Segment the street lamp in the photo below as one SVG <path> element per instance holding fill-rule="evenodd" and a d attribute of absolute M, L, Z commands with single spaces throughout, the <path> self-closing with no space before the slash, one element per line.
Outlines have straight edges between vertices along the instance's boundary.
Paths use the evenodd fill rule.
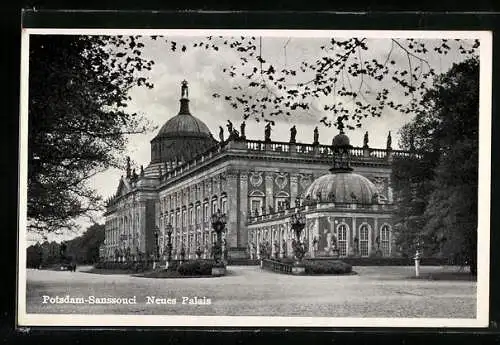
<path fill-rule="evenodd" d="M 154 268 L 152 269 L 156 268 L 156 263 L 159 259 L 159 227 L 157 226 L 156 225 L 154 229 L 155 245 L 155 255 Z"/>
<path fill-rule="evenodd" d="M 298 261 L 301 262 L 305 254 L 305 244 L 301 242 L 301 234 L 306 224 L 306 218 L 301 212 L 297 212 L 292 215 L 290 219 L 291 226 L 295 234 L 296 239 L 292 242 L 294 254 Z"/>
<path fill-rule="evenodd" d="M 167 256 L 168 268 L 171 267 L 172 248 L 171 236 L 173 231 L 173 228 L 171 224 L 169 223 L 170 224 L 166 224 L 165 229 L 168 237 L 167 241 Z"/>
<path fill-rule="evenodd" d="M 219 208 L 216 213 L 212 214 L 212 227 L 217 236 L 216 241 L 214 248 L 214 259 L 217 265 L 221 262 L 222 254 L 222 233 L 225 229 L 226 221 L 226 217 L 224 213 L 221 212 Z"/>

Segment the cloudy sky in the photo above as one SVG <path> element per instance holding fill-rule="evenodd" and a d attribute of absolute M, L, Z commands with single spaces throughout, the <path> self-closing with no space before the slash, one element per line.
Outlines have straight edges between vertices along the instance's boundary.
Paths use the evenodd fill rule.
<path fill-rule="evenodd" d="M 225 100 L 212 98 L 213 93 L 228 94 L 239 80 L 229 78 L 221 69 L 240 62 L 238 54 L 231 49 L 222 49 L 218 51 L 188 48 L 184 53 L 177 49 L 174 53 L 170 49 L 170 44 L 164 40 L 172 40 L 190 47 L 196 42 L 203 40 L 205 36 L 169 36 L 156 39 L 144 38 L 143 56 L 155 62 L 153 69 L 149 74 L 150 80 L 155 85 L 153 89 L 139 88 L 133 89 L 130 93 L 132 100 L 129 105 L 131 111 L 135 111 L 143 115 L 157 127 L 155 131 L 141 135 L 134 135 L 129 138 L 128 153 L 135 164 L 147 166 L 150 160 L 150 141 L 165 122 L 178 113 L 181 81 L 186 79 L 189 84 L 190 109 L 192 114 L 206 123 L 214 137 L 218 139 L 219 125 L 224 127 L 228 119 L 238 128 L 243 118 L 241 110 L 233 109 Z M 262 56 L 277 69 L 295 67 L 302 61 L 314 61 L 323 53 L 319 47 L 330 41 L 330 37 L 302 37 L 282 35 L 278 37 L 269 34 L 262 37 Z M 276 122 L 271 135 L 273 140 L 288 141 L 291 125 L 297 125 L 297 142 L 311 143 L 313 138 L 313 128 L 318 126 L 320 144 L 329 144 L 338 130 L 326 127 L 318 121 L 329 114 L 324 112 L 321 100 L 317 100 L 311 103 L 311 110 L 296 113 L 289 117 L 273 118 Z M 394 149 L 398 147 L 398 131 L 402 125 L 411 120 L 410 116 L 387 110 L 382 118 L 367 118 L 362 124 L 362 128 L 347 132 L 354 146 L 362 146 L 365 131 L 369 132 L 370 147 L 385 148 L 387 133 L 391 131 Z M 124 172 L 117 169 L 111 169 L 96 176 L 90 183 L 106 198 L 114 194 L 120 177 Z M 437 73 L 446 72 L 452 64 L 465 58 L 453 48 L 451 52 L 445 56 L 437 54 L 427 54 L 426 59 Z M 384 61 L 391 49 L 391 40 L 387 38 L 369 38 L 370 49 L 364 53 L 364 59 L 374 58 Z M 246 122 L 247 138 L 263 140 L 265 123 L 249 118 Z M 406 63 L 407 57 L 401 52 L 393 51 L 391 57 L 399 64 Z M 61 237 L 50 236 L 48 240 L 74 237 L 75 233 Z M 428 44 L 435 45 L 437 40 L 426 40 Z M 84 230 L 89 224 L 82 222 Z"/>

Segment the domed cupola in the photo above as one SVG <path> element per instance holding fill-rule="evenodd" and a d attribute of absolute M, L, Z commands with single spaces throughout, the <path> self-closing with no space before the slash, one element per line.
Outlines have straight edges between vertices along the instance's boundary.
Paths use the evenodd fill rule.
<path fill-rule="evenodd" d="M 370 180 L 363 176 L 352 172 L 350 165 L 349 152 L 351 148 L 350 142 L 348 136 L 341 130 L 340 134 L 336 135 L 332 141 L 333 159 L 333 165 L 330 169 L 330 173 L 319 177 L 309 186 L 303 195 L 305 204 L 312 204 L 324 202 L 329 203 L 335 203 L 372 204 L 378 204 L 378 196 L 376 187 Z"/>
<path fill-rule="evenodd" d="M 202 121 L 191 114 L 189 109 L 188 86 L 187 82 L 183 81 L 181 85 L 181 90 L 180 109 L 177 115 L 168 120 L 161 128 L 157 135 L 151 142 L 151 163 L 155 163 L 164 162 L 168 163 L 173 162 L 183 162 L 188 161 L 197 155 L 204 152 L 217 143 L 206 124 Z"/>

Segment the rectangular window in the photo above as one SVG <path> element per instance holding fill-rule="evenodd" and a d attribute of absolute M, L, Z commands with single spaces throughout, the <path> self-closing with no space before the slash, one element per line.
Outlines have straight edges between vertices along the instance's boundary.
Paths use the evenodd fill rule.
<path fill-rule="evenodd" d="M 250 213 L 255 216 L 263 214 L 262 213 L 262 200 L 260 199 L 251 199 L 250 205 L 251 208 Z"/>
<path fill-rule="evenodd" d="M 339 256 L 344 257 L 347 255 L 347 226 L 344 224 L 340 224 L 337 229 L 338 243 Z"/>
<path fill-rule="evenodd" d="M 192 208 L 191 207 L 189 211 L 190 213 L 190 225 L 194 225 L 194 213 Z"/>
<path fill-rule="evenodd" d="M 390 230 L 388 226 L 387 225 L 383 225 L 381 229 L 381 242 L 382 252 L 384 257 L 390 256 Z"/>
<path fill-rule="evenodd" d="M 198 206 L 196 208 L 196 223 L 199 224 L 200 224 L 202 220 L 201 215 L 201 208 L 202 207 Z"/>
<path fill-rule="evenodd" d="M 226 213 L 227 211 L 227 200 L 225 199 L 223 199 L 221 205 L 221 211 L 222 213 Z"/>
<path fill-rule="evenodd" d="M 363 258 L 368 256 L 368 246 L 369 231 L 367 226 L 366 225 L 362 225 L 360 229 L 359 248 L 360 254 Z"/>
<path fill-rule="evenodd" d="M 204 206 L 204 217 L 205 221 L 208 221 L 210 216 L 209 213 L 209 207 L 208 203 L 205 203 Z"/>
<path fill-rule="evenodd" d="M 217 206 L 217 201 L 213 201 L 212 204 L 212 214 L 214 214 L 217 212 L 218 204 Z"/>
<path fill-rule="evenodd" d="M 182 227 L 185 227 L 187 225 L 186 218 L 186 211 L 183 211 L 182 220 Z"/>
<path fill-rule="evenodd" d="M 287 205 L 287 199 L 285 198 L 279 198 L 277 199 L 276 200 L 275 211 L 280 211 L 284 210 L 288 208 Z"/>

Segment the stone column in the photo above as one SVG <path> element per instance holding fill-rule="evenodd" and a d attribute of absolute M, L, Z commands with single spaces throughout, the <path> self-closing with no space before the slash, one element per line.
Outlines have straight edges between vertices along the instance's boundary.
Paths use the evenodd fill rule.
<path fill-rule="evenodd" d="M 287 252 L 288 252 L 290 256 L 293 256 L 292 240 L 294 235 L 295 234 L 291 233 L 292 231 L 289 220 L 285 224 L 286 229 L 285 233 L 286 233 L 287 248 Z"/>
<path fill-rule="evenodd" d="M 373 249 L 373 235 L 375 230 L 370 226 L 368 224 L 368 232 L 369 230 L 368 237 L 368 256 L 371 256 Z"/>
<path fill-rule="evenodd" d="M 311 257 L 315 257 L 313 242 L 314 237 L 319 238 L 319 231 L 320 233 L 319 224 L 319 217 L 316 217 L 314 220 L 314 225 L 312 229 L 312 233 L 309 233 L 309 238 L 308 240 L 309 250 Z"/>
<path fill-rule="evenodd" d="M 265 204 L 264 206 L 266 211 L 266 215 L 269 211 L 269 206 L 272 206 L 274 209 L 273 198 L 273 174 L 270 172 L 266 172 L 265 175 Z"/>
<path fill-rule="evenodd" d="M 358 241 L 357 245 L 356 242 L 354 240 L 358 235 L 358 240 L 359 240 L 358 231 L 356 222 L 356 218 L 354 215 L 352 218 L 352 224 L 353 228 L 352 235 L 352 244 L 353 248 L 352 252 L 359 255 L 359 241 Z"/>
<path fill-rule="evenodd" d="M 238 174 L 234 174 L 227 173 L 226 177 L 227 181 L 227 206 L 226 215 L 226 232 L 225 237 L 227 242 L 228 248 L 234 247 L 238 247 L 239 213 L 238 206 L 240 197 L 239 190 L 239 178 Z"/>
<path fill-rule="evenodd" d="M 391 180 L 389 176 L 386 180 L 387 184 L 387 195 L 388 201 L 389 203 L 393 203 L 393 191 L 391 185 Z"/>
<path fill-rule="evenodd" d="M 299 175 L 290 173 L 289 175 L 290 177 L 290 204 L 292 208 L 297 206 L 295 202 L 298 194 L 298 176 Z"/>
<path fill-rule="evenodd" d="M 248 215 L 248 175 L 246 171 L 240 171 L 239 186 L 239 192 L 237 198 L 240 204 L 238 208 L 239 212 L 239 222 L 237 232 L 237 244 L 240 248 L 248 245 L 249 241 L 248 236 L 248 232 L 246 226 Z"/>
<path fill-rule="evenodd" d="M 186 239 L 186 244 L 185 248 L 186 254 L 186 259 L 189 259 L 191 255 L 190 246 L 191 243 L 190 238 L 190 233 L 187 226 L 185 226 L 184 229 L 185 229 Z M 186 214 L 186 221 L 188 218 L 188 214 Z"/>

